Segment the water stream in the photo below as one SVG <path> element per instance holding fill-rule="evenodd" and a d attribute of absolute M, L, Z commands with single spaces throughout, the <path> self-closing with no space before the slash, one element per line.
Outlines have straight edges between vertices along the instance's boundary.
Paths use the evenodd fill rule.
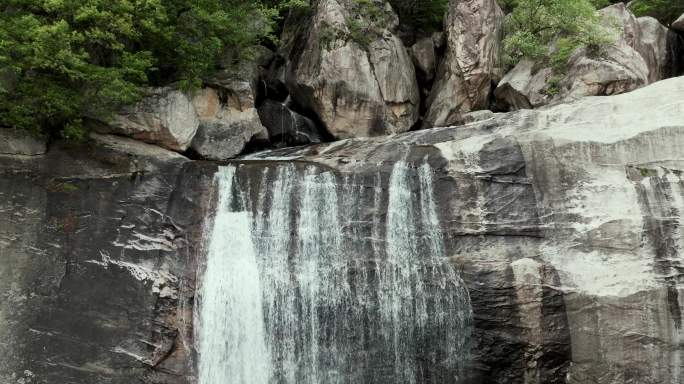
<path fill-rule="evenodd" d="M 434 196 L 432 171 L 427 163 L 416 167 L 399 161 L 383 183 L 383 176 L 339 175 L 314 166 L 302 167 L 284 163 L 261 168 L 243 165 L 222 167 L 216 177 L 219 194 L 215 216 L 208 238 L 208 249 L 200 286 L 196 319 L 199 350 L 199 384 L 457 383 L 466 362 L 471 311 L 467 290 L 447 258 Z"/>

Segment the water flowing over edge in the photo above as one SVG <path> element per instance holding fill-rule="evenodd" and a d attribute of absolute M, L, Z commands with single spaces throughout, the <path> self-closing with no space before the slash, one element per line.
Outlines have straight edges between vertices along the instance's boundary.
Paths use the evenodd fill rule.
<path fill-rule="evenodd" d="M 335 383 L 373 382 L 371 383 L 455 383 L 467 359 L 467 343 L 471 313 L 467 290 L 446 257 L 434 196 L 432 171 L 427 163 L 416 168 L 399 161 L 394 167 L 385 190 L 379 173 L 370 186 L 357 175 L 345 175 L 340 182 L 333 173 L 311 166 L 301 169 L 292 164 L 264 167 L 252 172 L 242 172 L 234 166 L 222 167 L 216 176 L 219 194 L 216 216 L 208 243 L 206 268 L 199 292 L 198 328 L 200 384 Z"/>

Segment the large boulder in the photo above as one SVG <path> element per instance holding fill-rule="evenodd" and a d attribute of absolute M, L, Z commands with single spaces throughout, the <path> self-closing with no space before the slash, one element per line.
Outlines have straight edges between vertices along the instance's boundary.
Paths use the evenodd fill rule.
<path fill-rule="evenodd" d="M 174 88 L 166 87 L 149 89 L 145 98 L 136 104 L 125 107 L 105 126 L 98 127 L 98 131 L 105 133 L 114 133 L 122 135 L 177 151 L 185 151 L 189 146 L 199 126 L 199 120 L 190 98 L 186 93 Z"/>
<path fill-rule="evenodd" d="M 501 55 L 501 44 L 504 14 L 495 0 L 474 0 L 460 1 L 452 0 L 449 4 L 448 14 L 446 20 L 446 55 L 440 64 L 433 88 L 428 99 L 428 111 L 423 124 L 424 127 L 443 126 L 450 125 L 458 122 L 462 114 L 475 110 L 489 109 L 493 88 L 503 74 Z"/>
<path fill-rule="evenodd" d="M 417 122 L 420 99 L 413 63 L 402 42 L 392 31 L 398 26 L 398 19 L 389 4 L 381 0 L 359 2 L 352 0 L 318 0 L 313 2 L 311 19 L 298 15 L 289 17 L 283 37 L 283 55 L 287 60 L 284 77 L 288 89 L 295 102 L 303 108 L 316 114 L 330 134 L 336 138 L 344 138 L 381 135 L 408 131 Z"/>
<path fill-rule="evenodd" d="M 17 130 L 12 128 L 4 128 L 0 127 L 0 155 L 21 156 L 35 156 L 45 154 L 46 150 L 46 141 L 44 137 L 33 135 L 26 131 Z"/>
<path fill-rule="evenodd" d="M 650 70 L 649 77 L 649 82 L 653 82 L 680 75 L 684 61 L 684 38 L 674 31 L 662 25 L 657 19 L 650 17 L 638 17 L 640 36 L 637 49 L 645 60 Z"/>
<path fill-rule="evenodd" d="M 600 11 L 607 28 L 617 28 L 616 41 L 597 52 L 584 48 L 579 49 L 571 56 L 563 73 L 556 73 L 553 69 L 538 62 L 523 60 L 502 79 L 495 92 L 498 108 L 509 110 L 538 107 L 542 105 L 569 101 L 586 96 L 613 95 L 630 91 L 672 75 L 672 63 L 675 58 L 672 52 L 672 34 L 653 18 L 637 19 L 622 2 L 605 8 Z"/>
<path fill-rule="evenodd" d="M 242 152 L 250 142 L 260 141 L 264 142 L 268 140 L 268 134 L 261 122 L 254 104 L 253 93 L 246 91 L 231 94 L 225 90 L 219 90 L 208 87 L 196 93 L 192 101 L 198 115 L 200 122 L 197 132 L 192 142 L 191 148 L 202 158 L 214 160 L 224 160 L 234 157 Z M 234 87 L 233 90 L 241 90 L 242 88 Z M 222 93 L 228 95 L 222 97 Z"/>

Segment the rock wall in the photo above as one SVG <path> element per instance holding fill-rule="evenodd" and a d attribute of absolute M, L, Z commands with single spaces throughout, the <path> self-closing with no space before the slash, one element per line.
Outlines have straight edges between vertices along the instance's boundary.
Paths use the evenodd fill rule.
<path fill-rule="evenodd" d="M 192 374 L 190 321 L 194 272 L 191 255 L 201 242 L 194 239 L 193 225 L 203 222 L 204 200 L 196 198 L 202 192 L 203 176 L 191 170 L 187 159 L 173 152 L 125 138 L 97 135 L 90 145 L 53 144 L 45 155 L 0 155 L 0 351 L 0 382 L 9 384 L 30 383 L 185 383 Z"/>
<path fill-rule="evenodd" d="M 573 384 L 680 383 L 682 366 L 682 215 L 684 208 L 684 164 L 680 156 L 684 141 L 684 78 L 674 78 L 619 96 L 587 98 L 550 108 L 486 116 L 464 126 L 427 130 L 386 137 L 348 140 L 302 148 L 290 148 L 254 155 L 232 162 L 238 168 L 247 166 L 254 171 L 278 163 L 306 164 L 333 172 L 339 180 L 355 174 L 361 188 L 380 174 L 384 184 L 398 160 L 415 167 L 430 164 L 447 257 L 459 271 L 469 289 L 474 317 L 470 368 L 464 383 L 569 383 Z M 0 155 L 0 296 L 0 381 L 10 383 L 195 383 L 192 317 L 196 266 L 203 254 L 202 229 L 213 211 L 215 164 L 191 163 L 176 153 L 114 136 L 96 136 L 89 146 L 73 148 L 53 144 L 45 155 Z M 359 217 L 373 207 L 359 204 Z"/>

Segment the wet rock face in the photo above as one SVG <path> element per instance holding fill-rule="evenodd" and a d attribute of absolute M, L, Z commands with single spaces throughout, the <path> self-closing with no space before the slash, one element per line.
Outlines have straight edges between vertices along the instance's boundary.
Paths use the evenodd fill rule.
<path fill-rule="evenodd" d="M 617 26 L 618 38 L 614 43 L 602 48 L 600 52 L 584 49 L 577 50 L 570 58 L 567 65 L 567 70 L 562 73 L 554 73 L 553 69 L 525 59 L 502 78 L 494 93 L 499 108 L 506 110 L 514 110 L 571 101 L 586 96 L 613 95 L 628 92 L 654 82 L 677 74 L 671 70 L 677 66 L 679 41 L 674 34 L 653 18 L 636 18 L 622 2 L 605 8 L 600 11 L 608 28 Z"/>
<path fill-rule="evenodd" d="M 267 129 L 273 145 L 280 145 L 285 146 L 300 145 L 316 143 L 321 143 L 323 138 L 316 125 L 312 120 L 298 113 L 293 111 L 284 103 L 278 102 L 271 100 L 266 100 L 258 109 L 259 115 L 261 120 Z"/>
<path fill-rule="evenodd" d="M 281 161 L 306 162 L 341 173 L 378 173 L 400 160 L 419 166 L 427 161 L 435 173 L 435 194 L 448 255 L 469 287 L 474 319 L 471 371 L 464 380 L 469 383 L 680 383 L 682 298 L 680 232 L 684 207 L 684 164 L 678 155 L 684 142 L 683 102 L 684 78 L 675 78 L 620 96 L 587 98 L 574 103 L 540 110 L 497 115 L 459 127 L 413 132 L 388 139 L 350 140 L 308 149 L 284 150 L 248 157 L 250 167 L 256 166 L 253 160 L 275 158 Z"/>
<path fill-rule="evenodd" d="M 413 63 L 402 42 L 393 32 L 399 21 L 388 3 L 380 0 L 374 0 L 371 5 L 351 0 L 319 0 L 312 3 L 313 13 L 309 21 L 302 15 L 289 17 L 283 38 L 284 44 L 283 55 L 286 59 L 285 82 L 290 93 L 298 105 L 315 113 L 331 135 L 338 139 L 381 135 L 408 131 L 417 120 L 420 100 Z"/>
<path fill-rule="evenodd" d="M 286 148 L 231 161 L 236 171 L 258 177 L 280 166 L 324 172 L 339 183 L 311 183 L 312 187 L 331 186 L 342 199 L 351 188 L 362 197 L 347 204 L 353 222 L 341 229 L 351 237 L 357 228 L 361 241 L 351 243 L 350 257 L 363 257 L 366 247 L 389 247 L 370 232 L 372 219 L 386 208 L 374 204 L 373 193 L 388 194 L 395 164 L 402 162 L 415 171 L 428 166 L 437 218 L 445 256 L 467 285 L 473 312 L 468 369 L 460 378 L 466 383 L 569 383 L 574 384 L 679 383 L 682 348 L 682 213 L 684 209 L 684 165 L 680 156 L 684 141 L 684 78 L 674 78 L 619 96 L 585 98 L 577 102 L 538 110 L 474 117 L 467 125 L 413 132 L 391 137 L 355 139 L 301 148 Z M 183 384 L 196 382 L 192 316 L 197 265 L 203 256 L 202 225 L 213 216 L 215 166 L 191 163 L 175 152 L 113 136 L 95 136 L 93 146 L 70 148 L 56 143 L 45 156 L 0 156 L 0 256 L 0 382 L 14 383 L 30 377 L 33 383 L 128 383 Z M 261 181 L 239 187 L 253 192 L 263 188 Z M 302 186 L 294 183 L 290 198 L 297 201 Z M 423 185 L 408 189 L 420 195 Z"/>
<path fill-rule="evenodd" d="M 494 86 L 504 74 L 501 57 L 501 44 L 504 14 L 495 0 L 469 0 L 467 1 L 450 1 L 446 22 L 446 53 L 439 66 L 435 81 L 428 100 L 428 111 L 422 127 L 448 126 L 458 122 L 462 115 L 470 111 L 488 109 L 490 105 L 490 97 Z"/>
<path fill-rule="evenodd" d="M 184 179 L 179 177 L 188 160 L 175 152 L 122 137 L 95 135 L 92 144 L 78 146 L 54 143 L 46 155 L 27 157 L 0 156 L 0 271 L 0 383 L 17 383 L 186 383 L 191 370 L 188 349 L 184 346 L 190 339 L 183 318 L 192 318 L 186 307 L 194 273 L 188 257 L 189 248 L 201 243 L 192 238 L 191 223 L 201 221 L 199 201 L 194 201 L 194 191 L 202 191 L 202 175 L 184 172 Z"/>

